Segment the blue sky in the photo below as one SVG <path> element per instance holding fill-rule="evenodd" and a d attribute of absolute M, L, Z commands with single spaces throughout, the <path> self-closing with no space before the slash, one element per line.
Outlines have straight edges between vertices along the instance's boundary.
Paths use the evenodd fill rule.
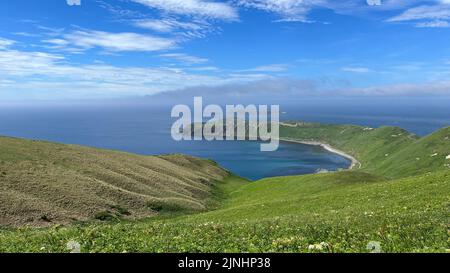
<path fill-rule="evenodd" d="M 330 94 L 346 96 L 435 95 L 450 95 L 450 0 L 409 1 L 395 0 L 238 0 L 224 1 L 202 0 L 16 0 L 0 2 L 0 100 L 50 100 L 111 98 L 147 95 L 167 91 L 211 87 L 211 93 L 223 86 L 246 86 L 255 93 L 267 86 L 279 94 L 288 89 L 295 94 L 326 96 Z"/>

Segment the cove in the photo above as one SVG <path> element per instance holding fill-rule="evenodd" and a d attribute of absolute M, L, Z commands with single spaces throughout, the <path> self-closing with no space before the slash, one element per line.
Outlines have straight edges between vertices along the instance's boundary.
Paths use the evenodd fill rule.
<path fill-rule="evenodd" d="M 351 163 L 348 159 L 329 152 L 318 146 L 281 142 L 278 150 L 273 152 L 260 152 L 260 142 L 254 141 L 184 141 L 178 142 L 173 140 L 170 133 L 171 126 L 173 121 L 170 116 L 170 110 L 145 107 L 114 107 L 110 106 L 98 107 L 91 107 L 22 108 L 0 109 L 0 135 L 50 141 L 71 144 L 76 144 L 100 148 L 110 149 L 146 155 L 154 155 L 178 153 L 190 155 L 213 160 L 235 174 L 252 180 L 256 180 L 267 177 L 306 174 L 310 174 L 322 170 L 334 171 L 343 168 L 348 168 Z"/>

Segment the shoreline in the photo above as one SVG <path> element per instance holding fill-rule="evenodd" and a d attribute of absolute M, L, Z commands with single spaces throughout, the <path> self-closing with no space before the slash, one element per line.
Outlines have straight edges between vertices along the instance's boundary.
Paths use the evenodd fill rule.
<path fill-rule="evenodd" d="M 363 165 L 354 157 L 344 152 L 333 147 L 328 144 L 316 141 L 306 141 L 296 140 L 285 138 L 280 138 L 279 140 L 281 141 L 295 143 L 314 146 L 319 146 L 330 152 L 351 160 L 351 164 L 348 169 L 350 170 L 354 169 L 357 165 L 359 169 Z"/>

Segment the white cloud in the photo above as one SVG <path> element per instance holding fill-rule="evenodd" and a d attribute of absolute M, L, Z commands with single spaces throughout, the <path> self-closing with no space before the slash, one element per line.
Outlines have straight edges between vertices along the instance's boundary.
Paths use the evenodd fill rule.
<path fill-rule="evenodd" d="M 245 82 L 234 82 L 226 83 L 214 86 L 196 86 L 174 90 L 156 95 L 156 98 L 175 99 L 178 101 L 191 100 L 193 96 L 200 96 L 212 101 L 219 101 L 222 103 L 228 103 L 232 104 L 239 103 L 244 103 L 247 101 L 254 103 L 272 104 L 278 102 L 279 99 L 284 100 L 288 99 L 290 101 L 298 99 L 297 95 L 315 96 L 319 91 L 315 83 L 309 80 L 305 80 L 284 78 L 280 78 L 260 77 L 255 75 L 254 80 Z"/>
<path fill-rule="evenodd" d="M 421 0 L 410 0 L 406 1 L 400 0 L 345 0 L 263 0 L 235 0 L 238 6 L 257 9 L 276 14 L 282 18 L 274 22 L 300 22 L 311 23 L 316 21 L 308 18 L 309 14 L 315 9 L 327 9 L 339 14 L 354 16 L 358 16 L 374 12 L 398 10 L 413 6 L 423 1 Z"/>
<path fill-rule="evenodd" d="M 220 19 L 225 20 L 234 20 L 238 19 L 238 14 L 235 8 L 230 5 L 226 3 L 212 1 L 202 0 L 132 0 L 133 1 L 145 5 L 145 6 L 161 10 L 167 13 L 181 15 L 185 15 L 196 16 L 204 18 Z"/>
<path fill-rule="evenodd" d="M 327 2 L 322 0 L 238 0 L 237 3 L 242 6 L 248 8 L 254 8 L 266 11 L 275 13 L 281 15 L 285 21 L 307 21 L 307 15 L 314 5 L 323 4 Z"/>
<path fill-rule="evenodd" d="M 134 23 L 134 25 L 138 27 L 152 30 L 165 33 L 170 32 L 171 32 L 177 28 L 170 20 L 157 20 L 150 19 L 146 20 L 139 20 Z"/>
<path fill-rule="evenodd" d="M 70 43 L 69 42 L 63 39 L 46 39 L 48 40 L 43 40 L 43 42 L 51 44 L 54 44 L 56 46 L 66 46 Z"/>
<path fill-rule="evenodd" d="M 57 99 L 64 98 L 120 97 L 134 95 L 145 95 L 194 86 L 211 86 L 229 83 L 250 81 L 254 79 L 253 75 L 237 77 L 217 76 L 204 75 L 200 73 L 191 73 L 184 69 L 164 67 L 124 67 L 109 65 L 97 62 L 90 64 L 72 64 L 69 59 L 59 54 L 53 54 L 42 52 L 34 52 L 17 50 L 10 47 L 0 48 L 0 80 L 1 98 L 8 96 L 18 98 L 28 98 L 32 97 Z M 0 39 L 3 44 L 12 45 L 13 41 L 7 43 Z M 197 61 L 201 59 L 191 59 Z"/>
<path fill-rule="evenodd" d="M 221 70 L 217 67 L 211 66 L 204 66 L 200 67 L 196 67 L 190 68 L 190 70 L 197 71 L 210 71 L 210 72 L 214 71 L 218 71 Z"/>
<path fill-rule="evenodd" d="M 61 61 L 64 60 L 64 57 L 57 55 L 40 52 L 25 52 L 14 50 L 0 50 L 0 71 L 1 77 L 26 77 L 41 74 L 41 73 L 50 75 L 55 72 L 53 68 Z M 22 79 L 25 81 L 28 79 Z"/>
<path fill-rule="evenodd" d="M 371 6 L 380 6 L 382 5 L 382 1 L 380 0 L 366 0 L 367 4 Z"/>
<path fill-rule="evenodd" d="M 16 42 L 8 39 L 4 39 L 0 38 L 0 49 L 3 49 L 8 47 L 14 44 Z"/>
<path fill-rule="evenodd" d="M 249 72 L 279 72 L 286 71 L 289 67 L 289 65 L 285 64 L 273 64 L 269 65 L 259 66 L 254 68 L 242 70 L 240 71 Z"/>
<path fill-rule="evenodd" d="M 396 84 L 380 86 L 362 88 L 358 88 L 342 90 L 337 90 L 337 94 L 348 95 L 356 95 L 379 96 L 388 96 L 411 95 L 450 95 L 450 81 L 436 81 L 432 82 L 418 84 Z"/>
<path fill-rule="evenodd" d="M 183 19 L 220 19 L 224 20 L 235 21 L 239 19 L 238 8 L 257 9 L 278 15 L 280 18 L 273 22 L 297 22 L 312 23 L 317 21 L 308 18 L 310 13 L 316 9 L 326 9 L 339 14 L 354 16 L 359 16 L 374 12 L 402 10 L 422 4 L 424 0 L 410 0 L 406 1 L 400 0 L 311 0 L 231 0 L 225 1 L 203 0 L 130 0 L 144 5 L 148 7 L 160 10 L 165 15 L 183 17 Z M 193 27 L 188 25 L 178 25 L 177 21 L 173 21 L 164 19 L 158 20 L 151 19 L 137 21 L 135 25 L 139 27 L 150 29 L 161 32 L 170 32 L 178 28 Z M 440 5 L 450 4 L 450 0 L 433 0 Z M 321 22 L 328 24 L 330 22 Z"/>
<path fill-rule="evenodd" d="M 32 33 L 24 32 L 15 32 L 11 34 L 13 34 L 13 35 L 25 37 L 32 37 L 30 38 L 38 37 L 41 35 Z"/>
<path fill-rule="evenodd" d="M 408 21 L 424 19 L 450 19 L 450 6 L 446 5 L 435 5 L 431 6 L 422 6 L 411 8 L 407 10 L 401 14 L 394 17 L 388 19 L 388 22 L 393 22 Z"/>
<path fill-rule="evenodd" d="M 448 21 L 450 18 L 450 1 L 446 0 L 438 1 L 442 4 L 430 5 L 426 5 L 415 7 L 408 9 L 399 15 L 393 17 L 387 20 L 389 22 L 407 22 L 411 21 L 416 22 L 415 26 L 423 28 L 428 27 L 436 28 L 439 27 L 449 27 L 450 23 Z"/>
<path fill-rule="evenodd" d="M 124 96 L 153 94 L 161 92 L 189 88 L 194 91 L 199 86 L 206 88 L 218 87 L 210 90 L 222 90 L 220 86 L 233 85 L 236 89 L 230 89 L 230 94 L 243 95 L 239 92 L 259 97 L 263 94 L 277 94 L 281 96 L 304 95 L 312 96 L 345 95 L 349 96 L 358 95 L 376 96 L 403 95 L 450 95 L 450 81 L 440 80 L 418 84 L 399 84 L 362 88 L 325 88 L 316 82 L 307 80 L 275 78 L 263 73 L 241 73 L 237 72 L 215 76 L 192 73 L 187 71 L 214 71 L 215 67 L 194 68 L 187 70 L 178 68 L 156 67 L 121 67 L 95 62 L 83 65 L 73 64 L 63 55 L 40 52 L 21 51 L 13 48 L 15 41 L 0 39 L 4 47 L 0 48 L 0 80 L 1 98 L 9 97 L 14 98 L 50 98 L 54 99 L 69 98 L 120 97 Z M 350 67 L 355 71 L 367 71 L 362 68 Z"/>
<path fill-rule="evenodd" d="M 198 19 L 192 20 L 188 22 L 186 21 L 182 21 L 172 18 L 166 18 L 162 19 L 146 19 L 134 20 L 133 25 L 140 28 L 147 29 L 162 33 L 170 33 L 187 38 L 203 38 L 208 34 L 213 32 L 216 28 L 211 24 L 204 20 Z"/>
<path fill-rule="evenodd" d="M 141 28 L 149 29 L 164 33 L 170 32 L 174 31 L 178 29 L 191 30 L 200 30 L 205 27 L 205 22 L 200 23 L 198 22 L 181 22 L 174 19 L 159 19 L 161 20 L 153 19 L 145 19 L 143 20 L 139 20 L 135 21 L 134 25 Z"/>
<path fill-rule="evenodd" d="M 173 59 L 179 61 L 186 63 L 195 64 L 205 63 L 209 61 L 208 59 L 189 55 L 182 53 L 166 53 L 168 54 L 163 54 L 159 55 L 160 57 Z"/>
<path fill-rule="evenodd" d="M 74 93 L 79 92 L 78 96 L 89 96 L 80 86 L 93 90 L 97 93 L 101 93 L 106 97 L 110 96 L 143 95 L 179 88 L 181 86 L 188 86 L 219 83 L 224 80 L 220 78 L 187 73 L 180 69 L 158 68 L 119 67 L 101 64 L 83 65 L 74 65 L 68 64 L 66 59 L 59 55 L 50 54 L 39 52 L 24 52 L 13 50 L 0 50 L 0 80 L 11 82 L 2 86 L 2 90 L 6 91 L 8 87 L 20 96 L 20 91 L 28 88 L 32 91 L 55 92 L 55 97 L 65 97 L 64 91 L 69 91 Z"/>
<path fill-rule="evenodd" d="M 311 80 L 286 78 L 265 78 L 253 81 L 241 83 L 231 83 L 215 86 L 196 86 L 157 95 L 179 100 L 186 99 L 192 99 L 193 96 L 202 96 L 208 99 L 221 100 L 238 100 L 242 102 L 244 100 L 249 100 L 253 101 L 266 100 L 266 103 L 274 103 L 274 100 L 286 101 L 301 100 L 306 97 L 310 98 L 317 97 L 324 97 L 328 98 L 333 97 L 349 96 L 350 97 L 354 96 L 358 97 L 363 96 L 399 96 L 446 95 L 450 95 L 450 81 L 431 82 L 420 84 L 397 84 L 363 88 L 326 88 L 319 82 Z"/>
<path fill-rule="evenodd" d="M 245 82 L 251 80 L 251 81 L 255 81 L 272 78 L 272 77 L 264 73 L 248 73 L 250 74 L 242 73 L 238 73 L 242 71 L 238 71 L 237 73 L 231 73 L 227 75 L 228 78 L 236 80 L 238 82 Z"/>
<path fill-rule="evenodd" d="M 425 28 L 445 28 L 450 27 L 450 23 L 446 21 L 438 20 L 434 20 L 436 21 L 422 22 L 418 23 L 417 22 L 416 27 Z"/>
<path fill-rule="evenodd" d="M 81 0 L 66 0 L 67 4 L 70 6 L 80 6 L 81 4 Z"/>
<path fill-rule="evenodd" d="M 166 38 L 162 38 L 149 35 L 145 35 L 134 33 L 115 33 L 90 30 L 78 30 L 80 31 L 75 31 L 68 34 L 63 34 L 61 38 L 55 39 L 45 40 L 45 42 L 61 47 L 70 45 L 71 47 L 75 47 L 81 49 L 102 48 L 106 50 L 115 52 L 126 51 L 136 51 L 147 52 L 164 50 L 173 48 L 177 45 L 174 40 Z"/>
<path fill-rule="evenodd" d="M 368 73 L 372 71 L 368 68 L 364 67 L 344 67 L 340 69 L 345 72 L 360 73 Z"/>

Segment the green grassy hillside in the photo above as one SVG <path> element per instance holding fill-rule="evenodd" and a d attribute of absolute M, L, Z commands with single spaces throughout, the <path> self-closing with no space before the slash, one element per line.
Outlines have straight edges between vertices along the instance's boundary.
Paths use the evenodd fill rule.
<path fill-rule="evenodd" d="M 426 137 L 421 138 L 397 127 L 381 127 L 376 129 L 350 125 L 332 125 L 309 123 L 290 122 L 281 126 L 280 131 L 280 137 L 286 139 L 310 141 L 320 141 L 342 150 L 355 157 L 362 163 L 362 170 L 379 175 L 383 175 L 389 178 L 397 178 L 429 172 L 449 169 L 446 158 L 450 153 L 450 127 L 445 128 Z"/>
<path fill-rule="evenodd" d="M 0 225 L 15 226 L 29 225 L 40 226 L 97 218 L 101 219 L 118 217 L 137 218 L 156 215 L 162 211 L 178 210 L 195 211 L 203 211 L 211 200 L 214 182 L 222 180 L 230 174 L 212 162 L 181 155 L 161 156 L 142 156 L 77 146 L 0 137 Z"/>
<path fill-rule="evenodd" d="M 394 176 L 398 174 L 402 175 L 406 174 L 410 175 L 414 175 L 437 170 L 450 169 L 450 158 L 446 158 L 450 156 L 450 127 L 447 127 L 436 132 L 430 135 L 417 140 L 397 152 L 390 155 L 377 166 L 378 172 L 380 174 Z"/>
<path fill-rule="evenodd" d="M 207 208 L 211 210 L 194 214 L 153 217 L 138 221 L 131 221 L 124 219 L 108 223 L 91 222 L 42 229 L 26 228 L 0 230 L 0 252 L 68 252 L 66 245 L 70 240 L 80 243 L 83 252 L 370 252 L 373 245 L 379 245 L 382 252 L 448 252 L 450 248 L 449 240 L 450 220 L 450 157 L 450 128 L 446 128 L 425 137 L 420 138 L 396 127 L 383 127 L 376 129 L 344 125 L 325 125 L 306 123 L 292 123 L 281 127 L 281 137 L 298 140 L 325 142 L 357 157 L 363 165 L 360 169 L 323 174 L 270 178 L 250 183 L 229 175 L 222 182 L 208 183 L 205 191 L 187 190 L 188 196 L 195 197 L 198 211 Z M 182 180 L 185 175 L 191 177 L 193 171 L 203 179 L 220 180 L 227 174 L 216 166 L 201 160 L 187 160 L 183 157 L 143 157 L 78 147 L 55 145 L 51 150 L 59 147 L 61 151 L 57 153 L 74 155 L 74 149 L 78 152 L 79 161 L 71 161 L 60 165 L 65 170 L 73 170 L 73 162 L 82 165 L 76 169 L 77 173 L 91 174 L 98 159 L 88 159 L 97 153 L 115 158 L 120 155 L 125 156 L 120 165 L 121 171 L 132 170 L 144 160 L 152 160 L 152 165 L 162 159 L 173 167 L 181 166 L 185 172 L 178 179 Z M 3 155 L 1 166 L 9 166 L 11 173 L 22 162 L 32 162 L 50 156 L 37 147 L 50 144 L 27 142 L 30 146 L 26 147 L 24 142 L 10 152 L 15 156 Z M 31 169 L 36 178 L 50 168 L 47 164 L 40 169 Z M 172 187 L 171 195 L 180 192 Z M 3 145 L 1 149 L 7 150 L 11 145 Z M 24 148 L 23 154 L 18 152 L 19 146 Z M 58 162 L 65 158 L 59 155 Z"/>
<path fill-rule="evenodd" d="M 380 243 L 383 252 L 445 252 L 448 247 L 450 171 L 446 171 L 396 180 L 378 180 L 375 176 L 358 172 L 348 172 L 267 179 L 246 185 L 229 192 L 230 197 L 220 209 L 205 213 L 179 217 L 109 224 L 98 224 L 80 225 L 41 230 L 31 229 L 12 230 L 0 232 L 0 252 L 32 251 L 41 252 L 67 252 L 66 243 L 73 240 L 80 243 L 83 252 L 305 252 L 369 252 L 367 245 L 371 242 Z"/>

